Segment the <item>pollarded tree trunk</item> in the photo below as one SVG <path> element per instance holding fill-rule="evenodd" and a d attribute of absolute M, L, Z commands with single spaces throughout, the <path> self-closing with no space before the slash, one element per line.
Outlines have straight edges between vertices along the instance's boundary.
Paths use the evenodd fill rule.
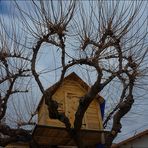
<path fill-rule="evenodd" d="M 112 144 L 113 141 L 117 135 L 121 130 L 122 126 L 120 122 L 121 118 L 128 112 L 129 112 L 132 106 L 132 105 L 134 102 L 133 96 L 131 95 L 132 96 L 128 96 L 125 101 L 120 104 L 119 109 L 115 114 L 113 118 L 113 126 L 111 131 L 106 138 L 105 148 L 110 148 Z"/>

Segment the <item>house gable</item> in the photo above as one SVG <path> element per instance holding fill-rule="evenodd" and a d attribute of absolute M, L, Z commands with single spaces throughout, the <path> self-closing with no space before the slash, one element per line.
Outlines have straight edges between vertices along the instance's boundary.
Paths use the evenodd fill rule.
<path fill-rule="evenodd" d="M 75 117 L 75 113 L 77 109 L 80 99 L 87 93 L 90 88 L 89 87 L 85 82 L 74 73 L 72 73 L 66 77 L 65 78 L 63 82 L 59 87 L 53 96 L 53 100 L 57 101 L 57 102 L 59 105 L 58 110 L 61 112 L 65 113 L 65 114 L 70 120 L 72 126 L 72 128 L 74 123 Z M 93 129 L 98 130 L 103 128 L 102 125 L 102 119 L 100 110 L 100 106 L 99 102 L 102 98 L 98 96 L 97 97 L 97 98 L 92 101 L 85 114 L 83 119 L 82 128 L 89 129 Z M 47 125 L 59 127 L 65 127 L 63 123 L 58 120 L 52 119 L 49 118 L 48 113 L 47 105 L 45 105 L 45 101 L 43 97 L 42 100 L 39 105 L 38 110 L 38 123 L 41 125 Z M 53 86 L 49 88 L 50 90 Z"/>

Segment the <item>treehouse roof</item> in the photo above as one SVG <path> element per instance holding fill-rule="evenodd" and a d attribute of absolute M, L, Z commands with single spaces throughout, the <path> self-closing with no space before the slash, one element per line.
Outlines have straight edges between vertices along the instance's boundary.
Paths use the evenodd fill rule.
<path fill-rule="evenodd" d="M 74 81 L 81 85 L 81 87 L 85 89 L 87 92 L 90 88 L 90 86 L 85 82 L 74 72 L 71 73 L 63 79 L 65 80 L 63 81 L 70 80 Z M 104 101 L 104 98 L 98 94 L 96 97 L 96 98 L 101 105 Z M 38 111 L 39 110 L 42 103 L 44 99 L 44 95 L 43 95 L 40 101 L 36 111 Z M 50 90 L 54 88 L 54 86 L 59 82 L 56 83 L 47 89 L 47 90 L 51 91 Z"/>

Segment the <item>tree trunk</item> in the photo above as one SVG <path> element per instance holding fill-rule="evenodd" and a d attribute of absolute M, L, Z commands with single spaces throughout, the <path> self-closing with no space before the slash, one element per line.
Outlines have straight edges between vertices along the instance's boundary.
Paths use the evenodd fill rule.
<path fill-rule="evenodd" d="M 118 134 L 120 132 L 121 132 L 122 125 L 121 125 L 120 121 L 123 116 L 128 113 L 131 108 L 133 103 L 134 103 L 134 100 L 132 95 L 129 95 L 126 99 L 126 100 L 121 103 L 119 107 L 119 109 L 115 114 L 113 118 L 113 126 L 111 131 L 108 136 L 107 135 L 105 142 L 106 140 L 105 144 L 105 148 L 110 148 L 112 144 L 113 141 Z"/>
<path fill-rule="evenodd" d="M 86 148 L 83 142 L 82 141 L 81 136 L 79 132 L 79 131 L 72 130 L 70 134 L 78 148 Z"/>

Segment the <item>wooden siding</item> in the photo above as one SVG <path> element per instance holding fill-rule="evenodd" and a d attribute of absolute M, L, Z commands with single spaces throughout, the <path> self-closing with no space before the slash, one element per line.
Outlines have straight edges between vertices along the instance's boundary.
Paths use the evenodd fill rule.
<path fill-rule="evenodd" d="M 65 129 L 63 126 L 63 128 L 61 127 L 45 126 L 41 125 L 36 125 L 36 126 L 33 133 L 33 137 L 36 142 L 40 145 L 44 145 L 46 146 L 51 145 L 68 146 L 74 146 L 76 145 L 72 138 L 70 137 L 68 133 Z M 102 130 L 98 131 L 99 130 L 91 130 L 83 129 L 79 132 L 82 142 L 89 147 L 96 144 L 101 143 L 105 140 L 101 138 L 105 136 L 106 136 L 107 132 Z"/>
<path fill-rule="evenodd" d="M 58 88 L 57 92 L 54 94 L 53 99 L 57 101 L 59 104 L 59 111 L 64 112 L 70 119 L 70 121 L 73 128 L 73 123 L 75 119 L 75 113 L 77 109 L 79 102 L 80 99 L 85 95 L 88 90 L 87 90 L 78 83 L 76 82 L 78 81 L 68 80 L 64 80 L 64 82 L 62 86 Z M 82 128 L 94 130 L 97 130 L 102 129 L 102 122 L 100 110 L 100 106 L 97 100 L 98 99 L 94 99 L 87 110 L 85 114 L 83 119 Z M 46 125 L 60 127 L 64 127 L 64 124 L 61 122 L 57 120 L 50 119 L 48 116 L 48 111 L 44 101 L 43 102 L 40 106 L 40 108 L 38 111 L 38 124 L 42 125 Z"/>
<path fill-rule="evenodd" d="M 29 148 L 29 145 L 26 143 L 14 143 L 10 144 L 8 144 L 8 145 L 4 147 L 6 148 Z"/>

